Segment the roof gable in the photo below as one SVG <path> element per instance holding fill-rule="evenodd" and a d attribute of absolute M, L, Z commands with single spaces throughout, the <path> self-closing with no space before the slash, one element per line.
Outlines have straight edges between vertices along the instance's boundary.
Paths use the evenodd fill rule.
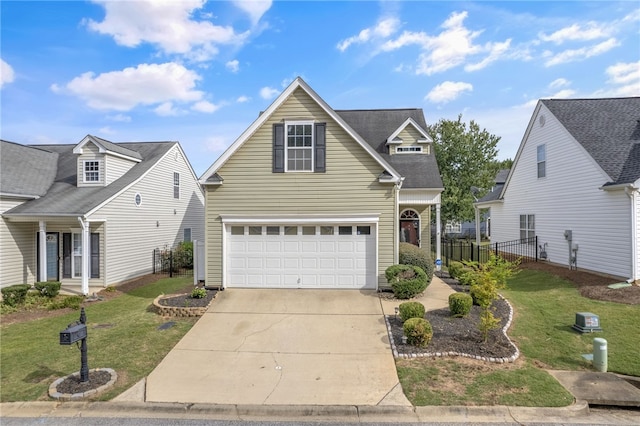
<path fill-rule="evenodd" d="M 137 152 L 122 146 L 92 135 L 88 135 L 72 149 L 74 154 L 82 154 L 86 144 L 91 143 L 98 147 L 100 153 L 104 153 L 117 156 L 123 158 L 133 161 L 138 162 L 142 161 L 142 157 L 139 152 Z"/>
<path fill-rule="evenodd" d="M 434 141 L 431 138 L 422 127 L 417 124 L 411 117 L 409 117 L 387 138 L 387 143 L 395 143 L 396 139 L 401 132 L 408 126 L 412 126 L 421 134 L 422 138 L 417 141 L 420 143 L 430 143 Z"/>
<path fill-rule="evenodd" d="M 234 142 L 212 165 L 199 179 L 201 184 L 207 184 L 212 182 L 209 178 L 218 172 L 220 169 L 229 159 L 271 116 L 297 89 L 303 90 L 339 125 L 370 155 L 392 176 L 394 182 L 400 182 L 400 176 L 388 162 L 369 144 L 358 133 L 352 129 L 342 117 L 335 111 L 298 76 L 274 101 Z"/>

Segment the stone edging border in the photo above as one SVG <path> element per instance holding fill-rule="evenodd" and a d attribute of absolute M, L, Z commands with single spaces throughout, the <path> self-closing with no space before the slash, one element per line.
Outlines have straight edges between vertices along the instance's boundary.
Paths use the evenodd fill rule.
<path fill-rule="evenodd" d="M 206 306 L 202 307 L 181 307 L 165 306 L 160 304 L 159 300 L 163 298 L 180 296 L 185 295 L 188 293 L 181 294 L 165 295 L 161 295 L 155 298 L 153 302 L 156 312 L 160 315 L 166 316 L 181 317 L 198 317 L 203 315 L 207 310 L 213 301 L 217 296 L 217 292 Z"/>
<path fill-rule="evenodd" d="M 385 316 L 385 320 L 394 358 L 401 358 L 406 359 L 424 357 L 436 357 L 459 356 L 488 362 L 499 363 L 507 363 L 514 362 L 519 358 L 520 354 L 519 350 L 515 344 L 511 340 L 507 334 L 507 330 L 509 329 L 513 319 L 513 308 L 506 298 L 501 295 L 498 296 L 506 302 L 509 308 L 509 314 L 508 319 L 502 331 L 505 336 L 514 350 L 514 354 L 509 357 L 487 357 L 456 352 L 445 352 L 425 353 L 409 354 L 399 353 L 394 341 L 388 316 Z"/>
<path fill-rule="evenodd" d="M 67 393 L 61 393 L 57 391 L 57 386 L 69 377 L 80 377 L 80 371 L 73 373 L 72 374 L 58 379 L 50 385 L 48 393 L 50 397 L 59 400 L 64 401 L 79 400 L 101 392 L 114 385 L 117 379 L 117 374 L 113 369 L 107 368 L 97 368 L 89 370 L 89 375 L 91 372 L 106 371 L 111 375 L 111 379 L 105 384 L 97 388 L 88 390 L 84 392 L 71 394 Z"/>

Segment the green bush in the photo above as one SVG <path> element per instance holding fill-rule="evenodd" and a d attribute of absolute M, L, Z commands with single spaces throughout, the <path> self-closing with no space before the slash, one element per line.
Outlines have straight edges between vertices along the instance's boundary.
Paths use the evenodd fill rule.
<path fill-rule="evenodd" d="M 173 260 L 175 268 L 182 268 L 193 269 L 193 242 L 180 242 L 174 252 L 174 258 Z"/>
<path fill-rule="evenodd" d="M 75 295 L 70 296 L 65 296 L 58 299 L 52 300 L 47 306 L 47 310 L 56 310 L 60 309 L 69 308 L 76 310 L 80 309 L 81 304 L 84 300 L 84 296 Z"/>
<path fill-rule="evenodd" d="M 206 297 L 207 296 L 207 292 L 206 289 L 197 287 L 199 288 L 194 288 L 192 292 L 191 293 L 191 298 L 201 299 Z"/>
<path fill-rule="evenodd" d="M 459 292 L 457 292 L 450 295 L 448 299 L 449 307 L 451 315 L 455 317 L 463 317 L 467 316 L 470 312 L 471 308 L 473 304 L 472 296 L 470 294 Z"/>
<path fill-rule="evenodd" d="M 459 273 L 457 278 L 461 285 L 471 286 L 477 278 L 477 274 L 480 268 L 479 263 L 474 261 L 463 261 L 461 270 Z"/>
<path fill-rule="evenodd" d="M 426 311 L 424 306 L 422 303 L 414 301 L 404 302 L 399 305 L 399 312 L 401 320 L 404 322 L 411 318 L 424 318 L 425 313 Z"/>
<path fill-rule="evenodd" d="M 450 261 L 449 263 L 448 270 L 449 276 L 452 278 L 458 278 L 462 272 L 463 268 L 463 264 L 460 262 L 454 261 Z"/>
<path fill-rule="evenodd" d="M 407 338 L 407 343 L 413 345 L 420 347 L 424 347 L 428 345 L 433 336 L 433 333 L 431 325 L 425 318 L 410 318 L 403 325 L 403 330 L 404 334 Z"/>
<path fill-rule="evenodd" d="M 59 294 L 61 286 L 60 282 L 50 281 L 52 282 L 36 282 L 34 285 L 37 290 L 44 296 L 51 298 L 55 297 Z"/>
<path fill-rule="evenodd" d="M 395 297 L 399 299 L 409 299 L 424 291 L 428 285 L 426 273 L 419 267 L 410 265 L 391 265 L 386 269 L 385 274 L 387 280 L 391 286 Z"/>
<path fill-rule="evenodd" d="M 432 279 L 434 271 L 434 263 L 429 253 L 425 250 L 410 243 L 402 242 L 399 245 L 399 263 L 401 264 L 417 266 L 421 268 L 426 274 L 428 283 L 430 283 Z"/>
<path fill-rule="evenodd" d="M 16 306 L 22 304 L 25 300 L 28 292 L 31 286 L 27 284 L 18 284 L 2 288 L 0 291 L 3 297 L 3 304 L 11 306 Z"/>

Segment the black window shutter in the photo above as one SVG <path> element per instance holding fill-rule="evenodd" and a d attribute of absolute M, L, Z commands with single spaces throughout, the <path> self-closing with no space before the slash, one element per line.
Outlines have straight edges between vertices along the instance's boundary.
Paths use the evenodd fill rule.
<path fill-rule="evenodd" d="M 273 173 L 284 173 L 284 159 L 285 155 L 284 148 L 285 150 L 284 123 L 277 123 L 273 125 Z"/>
<path fill-rule="evenodd" d="M 90 237 L 91 241 L 91 260 L 90 267 L 91 265 L 90 274 L 91 278 L 100 278 L 100 234 L 96 233 L 91 233 Z"/>
<path fill-rule="evenodd" d="M 326 172 L 326 140 L 325 136 L 326 130 L 326 123 L 316 123 L 315 126 L 315 164 L 314 171 L 318 173 L 322 173 Z"/>
<path fill-rule="evenodd" d="M 63 278 L 71 278 L 72 274 L 71 273 L 71 253 L 72 249 L 71 245 L 71 239 L 72 233 L 63 233 Z"/>

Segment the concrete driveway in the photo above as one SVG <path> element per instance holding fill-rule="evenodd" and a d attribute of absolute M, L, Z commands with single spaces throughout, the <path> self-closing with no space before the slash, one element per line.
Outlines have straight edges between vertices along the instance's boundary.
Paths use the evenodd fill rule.
<path fill-rule="evenodd" d="M 368 291 L 228 289 L 218 294 L 211 307 L 148 377 L 146 384 L 146 402 L 284 405 L 393 405 L 410 406 L 400 387 L 391 350 L 380 300 L 376 292 Z"/>

